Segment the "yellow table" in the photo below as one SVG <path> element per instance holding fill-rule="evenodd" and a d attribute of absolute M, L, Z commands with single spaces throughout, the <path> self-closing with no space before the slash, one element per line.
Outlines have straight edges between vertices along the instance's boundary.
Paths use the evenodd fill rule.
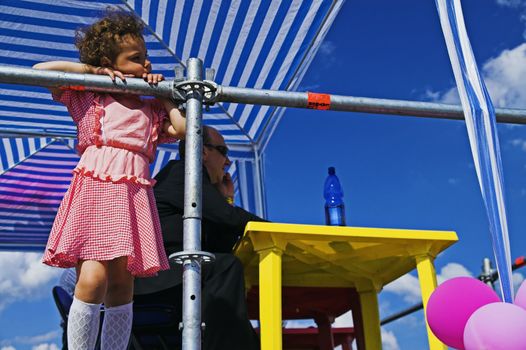
<path fill-rule="evenodd" d="M 359 292 L 362 310 L 366 350 L 381 349 L 380 324 L 377 295 L 384 285 L 417 268 L 425 311 L 429 296 L 436 287 L 436 279 L 433 261 L 437 255 L 458 240 L 456 233 L 451 231 L 438 231 L 328 226 L 251 222 L 246 227 L 244 236 L 234 249 L 236 254 L 241 260 L 245 268 L 245 275 L 248 285 L 259 285 L 260 306 L 261 344 L 263 350 L 282 350 L 281 286 L 318 287 L 353 287 Z M 448 349 L 427 328 L 430 349 Z"/>

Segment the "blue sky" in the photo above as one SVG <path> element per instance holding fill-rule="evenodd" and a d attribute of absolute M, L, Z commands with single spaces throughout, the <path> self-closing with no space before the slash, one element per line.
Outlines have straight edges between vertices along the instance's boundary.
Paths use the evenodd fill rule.
<path fill-rule="evenodd" d="M 347 225 L 358 226 L 448 230 L 455 230 L 461 240 L 436 260 L 437 272 L 444 278 L 468 274 L 475 276 L 481 272 L 482 258 L 492 256 L 488 222 L 478 184 L 464 122 L 446 120 L 288 109 L 267 149 L 266 174 L 270 219 L 277 221 L 320 224 L 324 221 L 322 190 L 328 166 L 335 166 L 345 192 Z M 299 89 L 345 95 L 395 99 L 458 103 L 454 80 L 434 1 L 356 1 L 347 1 L 327 36 L 323 46 Z M 526 65 L 525 22 L 521 21 L 526 9 L 525 1 L 462 1 L 468 32 L 477 61 L 496 106 L 526 108 Z M 499 124 L 498 130 L 503 161 L 504 179 L 512 258 L 526 253 L 522 230 L 526 224 L 523 213 L 526 206 L 526 130 L 524 126 Z M 424 349 L 427 343 L 422 311 L 383 327 L 384 349 Z M 413 305 L 419 301 L 420 295 L 416 274 L 412 273 L 385 288 L 380 295 L 381 318 Z M 526 272 L 519 271 L 513 278 L 519 283 Z M 282 155 L 286 144 L 288 156 Z"/>
<path fill-rule="evenodd" d="M 483 257 L 492 257 L 488 223 L 474 168 L 465 125 L 459 121 L 289 109 L 284 115 L 266 151 L 265 170 L 269 220 L 280 222 L 322 224 L 324 220 L 322 189 L 328 166 L 335 166 L 345 192 L 347 224 L 356 226 L 449 230 L 455 230 L 461 240 L 435 261 L 441 279 L 467 274 L 478 275 Z M 434 1 L 347 0 L 298 90 L 368 97 L 458 103 L 453 76 L 440 27 Z M 464 0 L 462 5 L 474 53 L 495 105 L 503 107 L 526 108 L 526 0 Z M 1 252 L 0 266 L 10 266 L 0 272 L 0 350 L 53 350 L 60 346 L 59 316 L 51 298 L 51 286 L 56 283 L 60 271 L 42 266 L 39 254 L 7 253 Z M 505 190 L 512 258 L 526 253 L 526 240 L 521 238 L 526 222 L 526 131 L 524 126 L 499 124 L 499 136 L 503 162 Z M 383 327 L 384 349 L 423 349 L 427 343 L 422 311 Z M 380 296 L 381 318 L 419 302 L 420 292 L 413 272 L 385 287 Z M 525 271 L 518 270 L 513 279 L 519 284 L 524 278 Z M 347 325 L 348 316 L 337 320 L 338 325 Z"/>

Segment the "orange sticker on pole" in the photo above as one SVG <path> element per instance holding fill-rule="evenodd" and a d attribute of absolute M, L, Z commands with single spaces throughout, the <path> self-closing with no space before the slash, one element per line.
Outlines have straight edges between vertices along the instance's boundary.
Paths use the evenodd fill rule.
<path fill-rule="evenodd" d="M 69 90 L 80 91 L 84 91 L 86 90 L 85 86 L 62 86 L 58 88 L 61 90 Z"/>
<path fill-rule="evenodd" d="M 307 108 L 312 109 L 325 110 L 329 110 L 330 108 L 330 95 L 328 94 L 324 94 L 314 93 L 308 92 L 308 99 Z"/>

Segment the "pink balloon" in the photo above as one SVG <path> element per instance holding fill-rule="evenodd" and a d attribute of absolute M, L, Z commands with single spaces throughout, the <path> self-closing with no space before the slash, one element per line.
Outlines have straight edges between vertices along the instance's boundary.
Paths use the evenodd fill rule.
<path fill-rule="evenodd" d="M 469 319 L 464 330 L 464 344 L 466 350 L 522 350 L 526 349 L 526 311 L 520 307 L 510 303 L 497 302 L 485 305 L 474 312 Z"/>
<path fill-rule="evenodd" d="M 514 304 L 526 310 L 526 281 L 523 281 L 523 282 L 519 288 L 515 297 Z"/>
<path fill-rule="evenodd" d="M 435 336 L 448 346 L 464 350 L 464 345 L 463 338 L 465 325 L 472 314 L 480 307 L 490 303 L 500 302 L 500 300 L 496 293 L 488 286 L 477 279 L 469 277 L 458 277 L 446 281 L 439 286 L 431 295 L 426 310 L 426 316 L 428 324 Z"/>

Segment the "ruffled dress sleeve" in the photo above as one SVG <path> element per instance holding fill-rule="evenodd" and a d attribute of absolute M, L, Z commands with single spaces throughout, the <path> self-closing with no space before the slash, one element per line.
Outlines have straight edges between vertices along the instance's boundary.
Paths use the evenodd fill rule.
<path fill-rule="evenodd" d="M 170 136 L 165 132 L 163 128 L 165 121 L 170 121 L 169 116 L 163 104 L 157 99 L 151 99 L 152 108 L 152 112 L 155 118 L 154 133 L 154 138 L 155 139 L 151 140 L 157 144 L 170 143 L 174 143 L 180 140 Z"/>
<path fill-rule="evenodd" d="M 86 116 L 88 110 L 94 101 L 95 95 L 93 92 L 87 91 L 65 90 L 60 93 L 61 94 L 52 93 L 53 100 L 62 104 L 66 106 L 74 122 L 78 125 L 81 120 Z"/>
<path fill-rule="evenodd" d="M 103 109 L 99 102 L 99 95 L 89 91 L 64 90 L 59 94 L 51 93 L 54 100 L 65 105 L 77 128 L 77 140 L 78 138 L 77 150 L 81 155 L 86 148 L 93 144 L 100 144 L 100 116 L 103 111 Z"/>

